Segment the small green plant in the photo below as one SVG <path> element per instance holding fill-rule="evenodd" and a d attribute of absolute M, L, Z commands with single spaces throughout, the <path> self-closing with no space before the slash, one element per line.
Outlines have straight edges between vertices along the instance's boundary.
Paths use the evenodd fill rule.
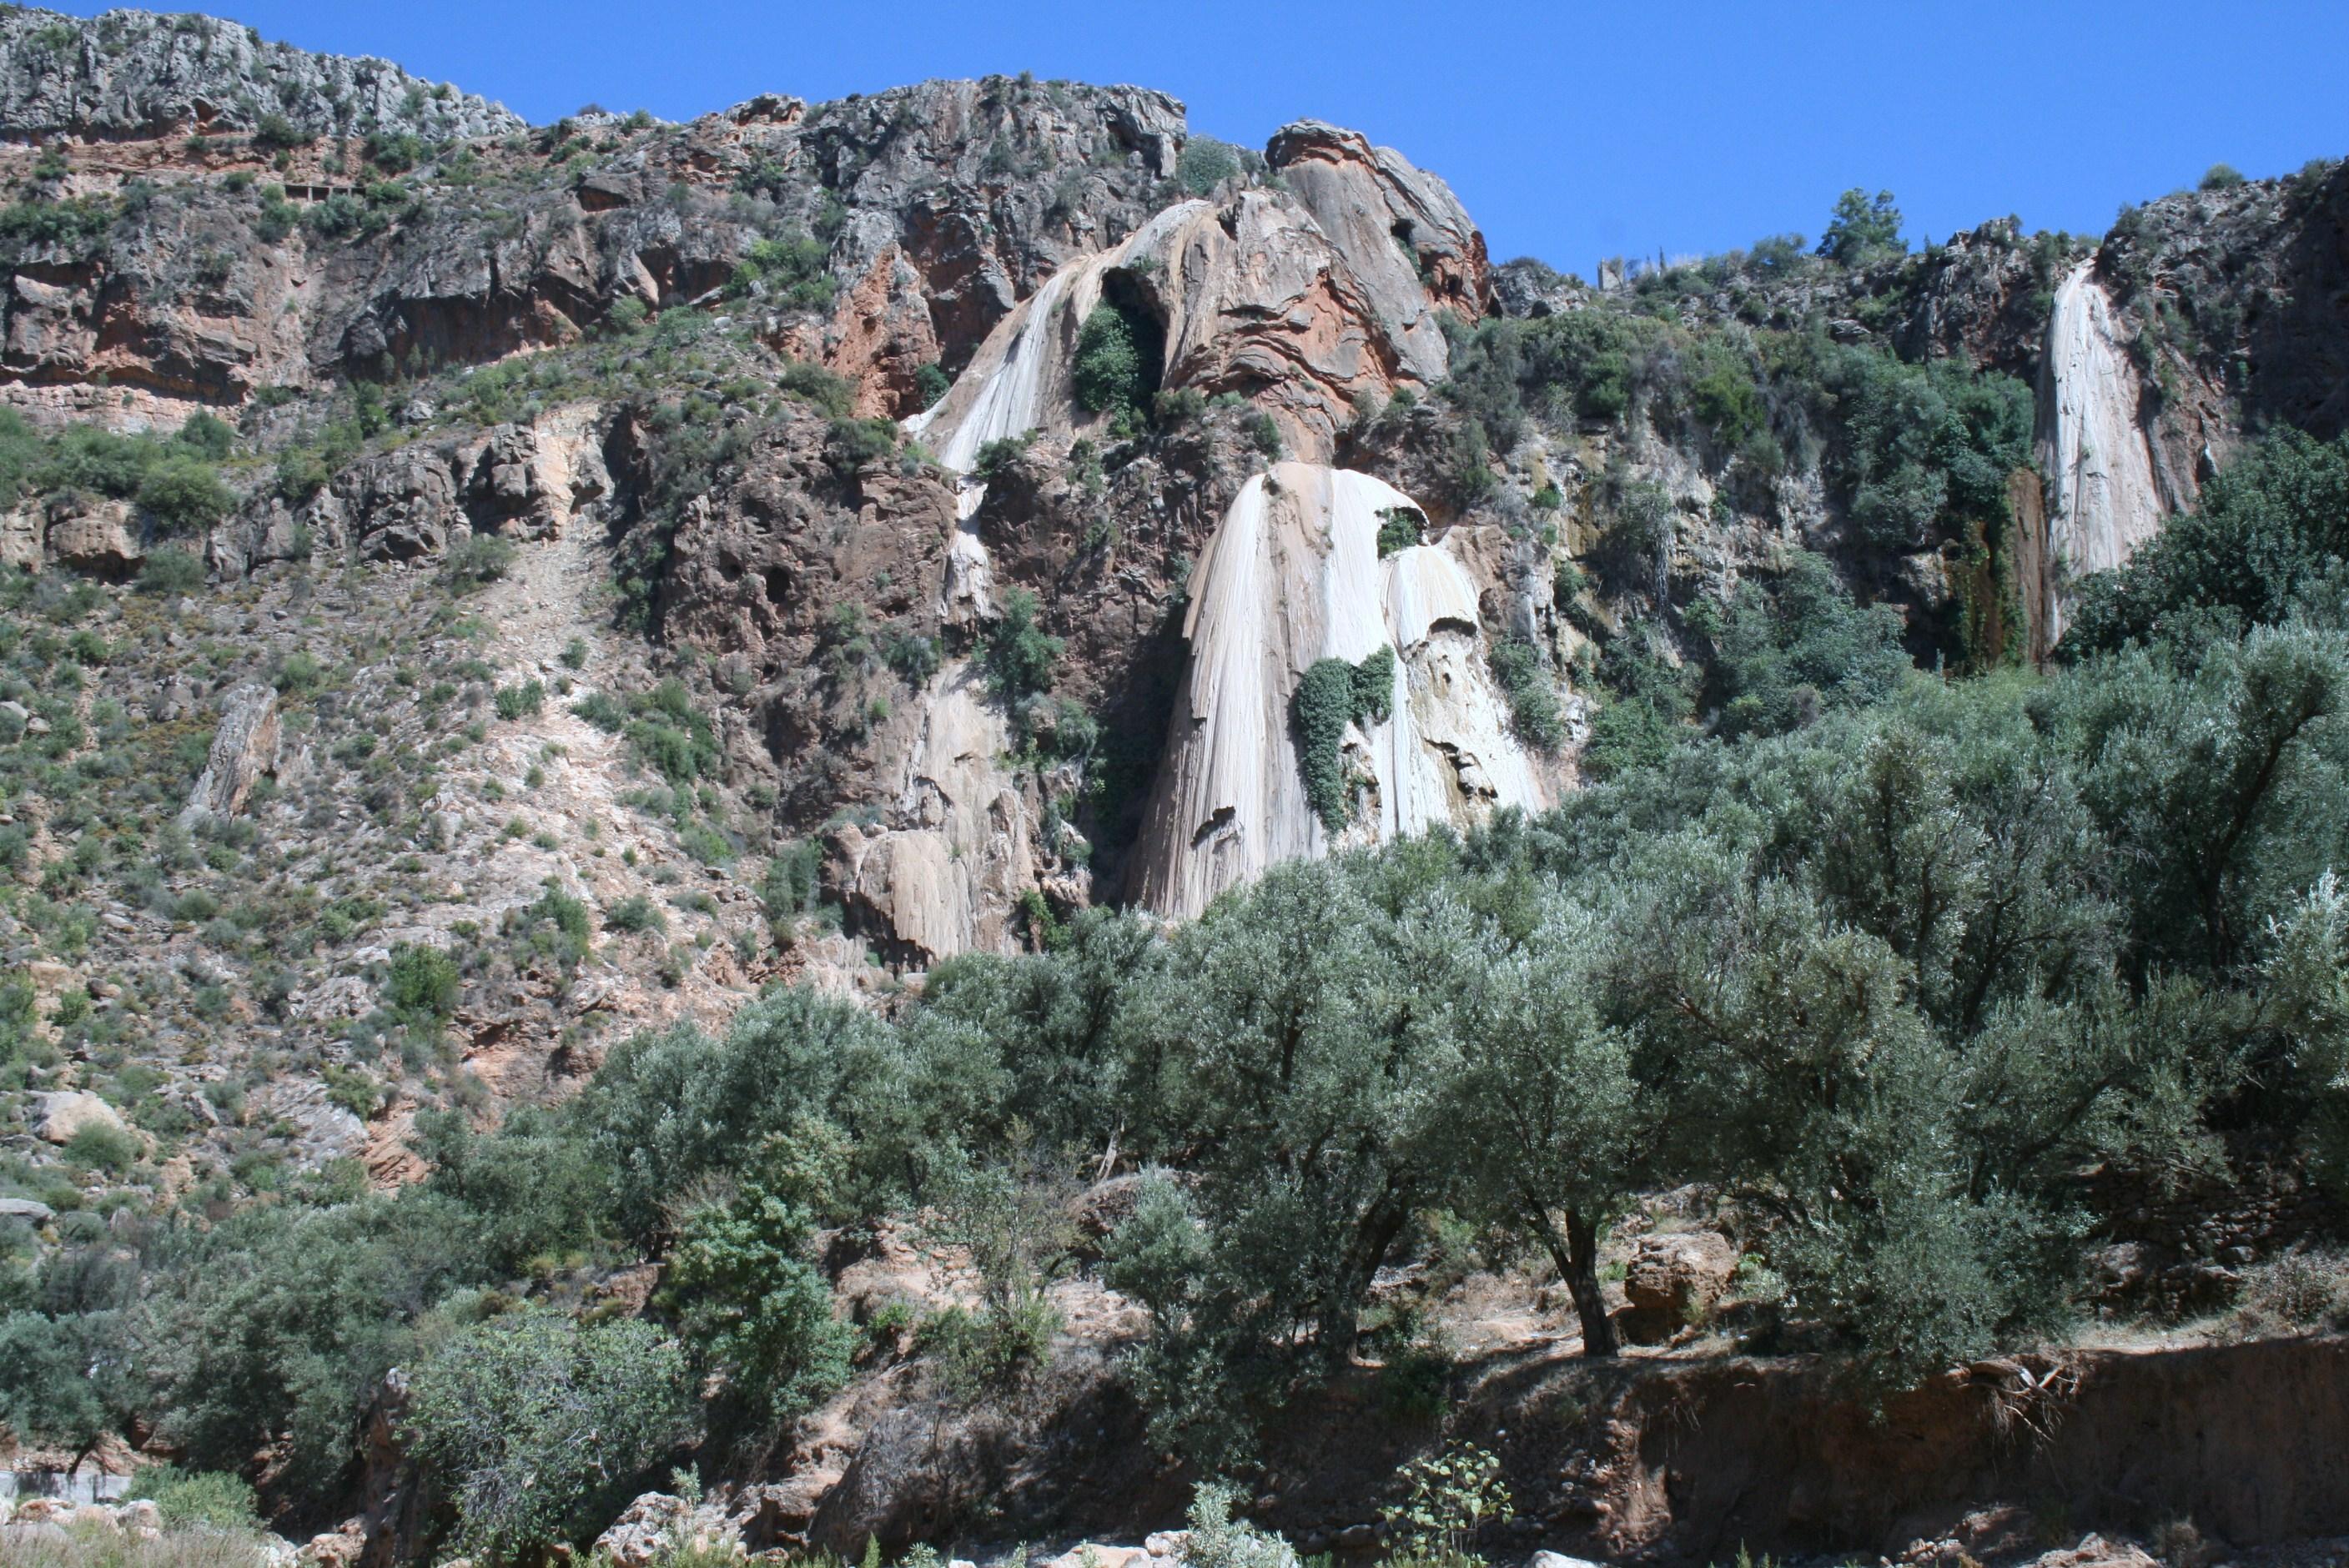
<path fill-rule="evenodd" d="M 982 480 L 991 481 L 999 476 L 1009 465 L 1019 459 L 1038 436 L 1037 430 L 1030 429 L 1019 434 L 995 438 L 983 444 L 974 458 L 972 472 Z"/>
<path fill-rule="evenodd" d="M 1071 377 L 1078 404 L 1095 413 L 1126 412 L 1137 416 L 1154 390 L 1156 366 L 1145 362 L 1151 346 L 1135 315 L 1105 301 L 1089 315 L 1081 329 Z"/>
<path fill-rule="evenodd" d="M 1392 647 L 1381 646 L 1357 665 L 1337 657 L 1319 660 L 1307 670 L 1292 697 L 1291 715 L 1308 799 L 1327 830 L 1333 834 L 1343 829 L 1350 810 L 1341 755 L 1344 735 L 1349 725 L 1383 723 L 1392 717 L 1395 656 Z"/>
<path fill-rule="evenodd" d="M 628 934 L 666 931 L 667 927 L 666 916 L 646 894 L 630 894 L 605 908 L 604 918 L 605 929 Z"/>
<path fill-rule="evenodd" d="M 405 1019 L 438 1024 L 446 1021 L 454 1012 L 461 992 L 461 977 L 455 960 L 439 948 L 405 943 L 394 949 L 385 986 L 385 1001 L 392 1011 Z"/>
<path fill-rule="evenodd" d="M 451 592 L 460 595 L 474 593 L 508 575 L 518 554 L 515 544 L 499 536 L 476 534 L 450 548 L 444 562 L 442 578 Z"/>
<path fill-rule="evenodd" d="M 191 551 L 167 545 L 150 553 L 141 564 L 137 585 L 141 592 L 164 596 L 183 595 L 202 591 L 207 577 L 202 559 Z"/>
<path fill-rule="evenodd" d="M 1195 196 L 1206 196 L 1241 171 L 1243 165 L 1237 148 L 1212 137 L 1194 135 L 1185 142 L 1177 160 L 1177 180 L 1185 191 Z"/>
<path fill-rule="evenodd" d="M 544 707 L 545 690 L 543 683 L 535 677 L 515 686 L 498 688 L 494 697 L 495 709 L 500 718 L 509 720 L 539 714 Z"/>
<path fill-rule="evenodd" d="M 260 1528 L 258 1499 L 254 1488 L 240 1476 L 218 1471 L 187 1471 L 165 1465 L 140 1470 L 125 1495 L 154 1501 L 166 1527 L 173 1529 L 201 1528 L 226 1532 L 255 1531 Z"/>
<path fill-rule="evenodd" d="M 1381 558 L 1420 544 L 1424 520 L 1415 510 L 1408 507 L 1394 507 L 1379 511 L 1380 527 L 1377 538 L 1378 553 Z"/>
<path fill-rule="evenodd" d="M 1398 1499 L 1382 1511 L 1381 1518 L 1393 1534 L 1423 1557 L 1459 1563 L 1482 1563 L 1473 1547 L 1482 1532 L 1514 1519 L 1513 1502 L 1496 1456 L 1471 1443 L 1454 1440 L 1442 1449 L 1407 1462 L 1396 1474 Z"/>
<path fill-rule="evenodd" d="M 1204 1482 L 1197 1487 L 1186 1516 L 1190 1533 L 1183 1553 L 1184 1568 L 1295 1568 L 1297 1557 L 1289 1543 L 1277 1533 L 1263 1531 L 1234 1516 L 1233 1510 L 1239 1494 L 1235 1488 L 1222 1482 Z"/>

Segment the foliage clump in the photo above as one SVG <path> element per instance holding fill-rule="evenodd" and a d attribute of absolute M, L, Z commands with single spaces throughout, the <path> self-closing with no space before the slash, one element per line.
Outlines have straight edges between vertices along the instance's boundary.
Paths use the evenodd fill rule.
<path fill-rule="evenodd" d="M 1344 775 L 1341 749 L 1345 731 L 1351 725 L 1385 722 L 1392 715 L 1395 659 L 1392 647 L 1381 646 L 1357 665 L 1334 656 L 1315 662 L 1300 679 L 1291 700 L 1291 717 L 1308 801 L 1326 830 L 1333 835 L 1342 830 L 1350 813 L 1350 794 Z"/>

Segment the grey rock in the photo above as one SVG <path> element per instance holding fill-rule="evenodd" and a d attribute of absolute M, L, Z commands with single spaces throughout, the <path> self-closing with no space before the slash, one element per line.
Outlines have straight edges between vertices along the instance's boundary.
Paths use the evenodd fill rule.
<path fill-rule="evenodd" d="M 10 1218 L 25 1220 L 36 1225 L 46 1224 L 53 1218 L 53 1212 L 49 1206 L 36 1200 L 18 1198 L 0 1198 L 0 1219 Z"/>
<path fill-rule="evenodd" d="M 387 453 L 348 469 L 335 481 L 334 493 L 349 508 L 360 554 L 373 560 L 415 561 L 437 557 L 445 552 L 453 531 L 466 523 L 458 501 L 456 480 L 445 456 L 429 448 L 415 446 Z"/>
<path fill-rule="evenodd" d="M 191 829 L 207 819 L 227 819 L 241 810 L 256 780 L 277 769 L 280 732 L 274 691 L 264 684 L 249 683 L 234 687 L 223 700 L 222 719 L 214 736 L 207 762 L 177 820 L 181 828 Z"/>
<path fill-rule="evenodd" d="M 432 141 L 509 134 L 527 128 L 521 117 L 476 95 L 423 80 L 382 59 L 316 54 L 265 40 L 251 27 L 207 16 L 113 10 L 90 19 L 26 8 L 0 15 L 0 128 L 12 137 L 64 133 L 108 139 L 253 129 L 264 113 L 277 113 L 311 135 L 413 134 Z"/>

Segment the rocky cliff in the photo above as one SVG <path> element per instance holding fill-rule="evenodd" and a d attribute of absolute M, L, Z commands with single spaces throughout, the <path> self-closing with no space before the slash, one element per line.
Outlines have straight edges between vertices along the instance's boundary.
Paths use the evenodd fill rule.
<path fill-rule="evenodd" d="M 1010 77 L 925 84 L 825 105 L 767 96 L 676 126 L 594 113 L 543 128 L 382 62 L 305 55 L 203 17 L 1 15 L 0 399 L 24 418 L 0 542 L 14 592 L 105 656 L 7 677 L 46 772 L 12 787 L 16 957 L 67 965 L 41 1016 L 142 1021 L 191 1042 L 160 1096 L 191 1107 L 265 1055 L 313 1061 L 354 1088 L 293 1119 L 300 1160 L 356 1151 L 395 1172 L 403 1116 L 471 1088 L 561 1082 L 591 1064 L 606 1021 L 718 1016 L 777 974 L 877 991 L 958 952 L 1017 949 L 1095 903 L 1186 916 L 1271 862 L 1535 807 L 1578 785 L 1595 730 L 1638 689 L 1674 723 L 1707 721 L 1709 628 L 1806 550 L 1898 623 L 1920 662 L 2045 656 L 2080 574 L 2121 562 L 2263 424 L 2340 428 L 2349 178 L 2340 168 L 2157 201 L 2095 242 L 1993 222 L 1918 253 L 1846 265 L 1774 247 L 1592 286 L 1529 260 L 1499 266 L 1443 181 L 1347 129 L 1300 120 L 1253 152 L 1197 139 L 1163 93 Z M 457 964 L 471 1046 L 457 1064 L 403 1060 L 371 1017 L 393 954 L 422 945 Z M 1921 446 L 1859 411 L 1897 393 L 1951 410 Z M 228 1167 L 245 1130 L 200 1119 L 177 1184 Z M 105 804 L 57 792 L 56 768 L 136 780 Z M 1363 682 L 1343 713 L 1307 718 L 1331 662 Z M 631 912 L 582 937 L 556 895 Z M 174 847 L 155 871 L 134 846 L 169 824 Z M 570 920 L 559 955 L 528 934 Z M 68 1052 L 57 1080 L 103 1077 Z"/>

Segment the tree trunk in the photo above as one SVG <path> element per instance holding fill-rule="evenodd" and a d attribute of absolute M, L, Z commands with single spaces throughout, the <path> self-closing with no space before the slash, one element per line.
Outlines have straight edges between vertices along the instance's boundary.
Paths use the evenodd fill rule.
<path fill-rule="evenodd" d="M 1619 1352 L 1619 1343 L 1597 1274 L 1598 1239 L 1594 1223 L 1575 1209 L 1565 1210 L 1566 1231 L 1563 1236 L 1545 1208 L 1528 1202 L 1528 1214 L 1575 1302 L 1588 1357 L 1611 1357 Z"/>

